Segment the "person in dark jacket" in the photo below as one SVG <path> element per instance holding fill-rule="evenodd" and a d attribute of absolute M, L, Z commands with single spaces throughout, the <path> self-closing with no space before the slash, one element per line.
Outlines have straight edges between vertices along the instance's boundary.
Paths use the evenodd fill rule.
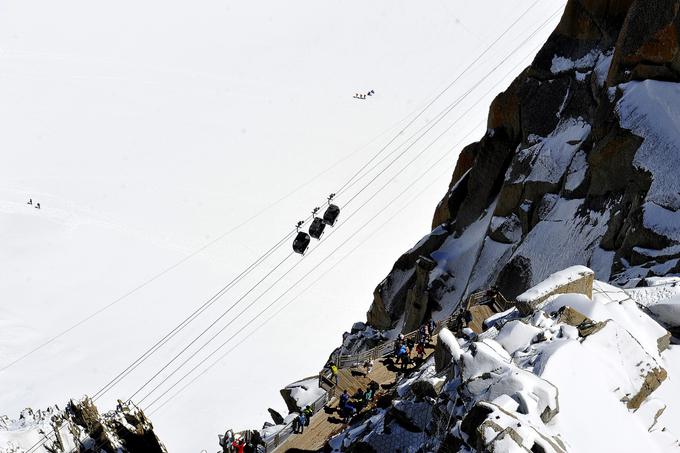
<path fill-rule="evenodd" d="M 340 404 L 339 405 L 341 409 L 347 404 L 350 398 L 350 395 L 349 395 L 347 390 L 345 389 L 341 395 L 340 398 L 339 402 Z"/>
<path fill-rule="evenodd" d="M 251 442 L 254 446 L 255 447 L 255 451 L 258 451 L 258 446 L 262 446 L 262 447 L 266 446 L 266 444 L 262 438 L 261 433 L 257 430 L 252 430 L 251 433 Z"/>
<path fill-rule="evenodd" d="M 342 414 L 343 422 L 345 423 L 349 423 L 356 412 L 356 410 L 355 406 L 349 403 L 346 403 L 344 407 L 342 409 Z"/>
<path fill-rule="evenodd" d="M 363 406 L 364 401 L 365 397 L 365 393 L 364 390 L 360 389 L 354 394 L 353 398 L 357 403 L 360 408 Z"/>
<path fill-rule="evenodd" d="M 418 342 L 422 342 L 427 341 L 428 329 L 428 328 L 427 324 L 422 324 L 424 325 L 421 325 L 418 331 Z"/>
<path fill-rule="evenodd" d="M 232 444 L 234 440 L 234 434 L 232 430 L 228 429 L 225 433 L 221 440 L 220 444 L 223 448 L 223 453 L 230 453 L 233 451 Z"/>
<path fill-rule="evenodd" d="M 409 338 L 406 342 L 407 347 L 409 350 L 413 350 L 415 346 L 415 341 L 413 338 Z"/>
<path fill-rule="evenodd" d="M 300 413 L 297 418 L 298 422 L 297 424 L 298 426 L 298 431 L 295 432 L 300 434 L 304 432 L 304 428 L 307 424 L 306 417 L 304 413 Z"/>

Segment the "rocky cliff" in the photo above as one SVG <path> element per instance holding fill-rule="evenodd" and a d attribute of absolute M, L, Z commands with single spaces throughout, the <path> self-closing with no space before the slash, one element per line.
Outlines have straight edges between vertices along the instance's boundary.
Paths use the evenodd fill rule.
<path fill-rule="evenodd" d="M 676 333 L 680 318 L 680 279 L 672 276 L 680 273 L 680 100 L 680 0 L 569 0 L 560 22 L 534 60 L 491 105 L 486 135 L 461 151 L 448 190 L 436 208 L 431 232 L 398 259 L 390 273 L 376 288 L 366 322 L 345 335 L 342 350 L 350 354 L 415 328 L 428 318 L 443 319 L 456 311 L 469 294 L 494 286 L 517 306 L 510 310 L 473 320 L 478 330 L 456 323 L 441 332 L 433 358 L 395 382 L 389 406 L 363 414 L 327 443 L 326 451 L 540 452 L 673 451 L 680 443 L 671 427 L 680 417 L 670 402 L 677 390 L 672 381 L 680 372 L 680 351 L 666 329 Z M 432 387 L 429 397 L 414 389 L 424 386 Z"/>
<path fill-rule="evenodd" d="M 368 453 L 393 452 L 533 452 L 676 451 L 680 438 L 673 428 L 680 418 L 675 380 L 680 373 L 680 348 L 668 330 L 677 334 L 680 323 L 680 277 L 668 277 L 680 273 L 680 183 L 675 177 L 680 167 L 680 0 L 569 0 L 560 23 L 533 61 L 491 105 L 486 135 L 461 151 L 447 192 L 436 208 L 431 232 L 401 256 L 374 292 L 366 323 L 356 323 L 344 337 L 340 353 L 353 354 L 415 329 L 431 318 L 447 321 L 432 356 L 380 386 L 375 404 L 370 403 L 326 440 L 322 451 Z M 468 295 L 495 286 L 507 301 L 492 291 L 483 293 L 484 305 L 457 310 Z"/>
<path fill-rule="evenodd" d="M 645 277 L 680 273 L 680 183 L 675 176 L 680 166 L 680 0 L 569 0 L 561 21 L 534 60 L 491 105 L 485 137 L 461 150 L 448 190 L 434 212 L 433 231 L 397 260 L 392 271 L 376 289 L 366 323 L 377 330 L 410 331 L 431 315 L 440 319 L 452 312 L 466 294 L 494 285 L 510 299 L 554 272 L 577 263 L 594 269 L 599 279 L 631 286 Z M 346 350 L 363 346 L 354 335 L 345 340 Z"/>
<path fill-rule="evenodd" d="M 39 452 L 64 453 L 125 452 L 167 453 L 166 449 L 154 433 L 153 426 L 142 411 L 134 405 L 119 402 L 115 410 L 102 414 L 88 397 L 78 401 L 70 401 L 63 410 L 56 406 L 37 411 L 25 409 L 15 421 L 5 416 L 0 417 L 0 452 L 6 453 Z"/>

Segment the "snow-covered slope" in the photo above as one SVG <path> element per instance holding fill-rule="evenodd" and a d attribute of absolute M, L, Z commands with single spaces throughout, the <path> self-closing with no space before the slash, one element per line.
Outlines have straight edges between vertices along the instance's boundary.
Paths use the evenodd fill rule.
<path fill-rule="evenodd" d="M 344 337 L 345 350 L 358 350 L 415 327 L 430 317 L 442 319 L 455 311 L 469 293 L 494 285 L 511 300 L 547 277 L 572 265 L 589 266 L 603 282 L 596 284 L 594 296 L 560 295 L 521 318 L 515 311 L 493 319 L 495 326 L 477 339 L 444 331 L 442 343 L 456 364 L 437 371 L 431 362 L 410 378 L 401 381 L 384 409 L 358 420 L 330 443 L 332 448 L 361 443 L 382 452 L 422 445 L 429 438 L 456 451 L 597 451 L 612 445 L 622 451 L 666 451 L 678 443 L 673 428 L 679 410 L 671 402 L 679 365 L 665 329 L 678 333 L 676 282 L 657 279 L 680 273 L 680 199 L 677 178 L 680 3 L 677 0 L 569 0 L 563 19 L 533 62 L 492 105 L 484 138 L 463 149 L 449 187 L 434 215 L 433 230 L 395 263 L 392 271 L 376 290 L 366 322 Z M 231 117 L 215 106 L 201 111 L 190 101 L 180 113 L 160 100 L 176 90 L 174 83 L 150 88 L 138 83 L 131 91 L 117 61 L 100 62 L 106 76 L 121 83 L 110 90 L 54 89 L 49 83 L 35 85 L 40 96 L 71 93 L 74 99 L 98 93 L 97 109 L 79 111 L 81 121 L 58 122 L 69 114 L 60 108 L 46 114 L 21 100 L 27 88 L 21 84 L 35 76 L 40 80 L 42 67 L 33 65 L 31 53 L 9 52 L 2 56 L 21 63 L 8 65 L 24 90 L 9 90 L 17 111 L 5 111 L 4 121 L 23 116 L 39 119 L 40 133 L 28 134 L 26 130 L 6 132 L 20 144 L 10 156 L 10 168 L 30 168 L 28 180 L 2 175 L 11 181 L 0 200 L 0 225 L 8 238 L 0 283 L 11 300 L 0 314 L 0 352 L 5 364 L 30 352 L 32 347 L 50 338 L 51 322 L 70 326 L 99 294 L 119 294 L 218 235 L 211 230 L 193 232 L 180 241 L 165 225 L 178 223 L 177 232 L 217 220 L 194 206 L 223 206 L 230 200 L 225 194 L 261 184 L 259 180 L 285 180 L 297 184 L 294 174 L 311 169 L 328 156 L 312 151 L 305 157 L 296 152 L 298 136 L 323 132 L 323 140 L 308 142 L 310 149 L 322 149 L 330 137 L 338 137 L 337 157 L 348 140 L 329 134 L 337 113 L 319 112 L 325 130 L 308 126 L 310 108 L 296 117 L 298 128 L 287 130 L 277 122 L 299 98 L 322 97 L 346 84 L 337 77 L 333 66 L 318 63 L 333 53 L 316 47 L 320 60 L 301 61 L 310 70 L 307 81 L 288 80 L 296 88 L 284 95 L 260 80 L 239 88 L 255 97 L 239 100 Z M 226 253 L 191 272 L 191 285 L 166 281 L 161 292 L 129 300 L 104 325 L 86 326 L 74 343 L 57 341 L 2 377 L 3 387 L 14 390 L 0 394 L 1 403 L 17 412 L 28 394 L 39 406 L 91 391 L 94 378 L 111 377 L 243 265 Z M 316 372 L 323 363 L 292 352 L 301 344 L 320 358 L 333 333 L 328 327 L 360 312 L 361 294 L 316 294 L 326 306 L 344 308 L 329 321 L 325 309 L 286 318 L 269 335 L 259 355 L 243 351 L 200 391 L 180 401 L 173 418 L 160 419 L 174 445 L 195 445 L 178 427 L 188 412 L 202 445 L 225 427 L 243 423 L 239 412 L 245 397 L 247 410 L 280 387 L 272 386 L 272 376 L 285 383 L 286 376 Z M 99 135 L 112 100 L 124 97 L 124 130 L 136 131 L 142 127 L 128 107 L 135 105 L 146 114 L 164 118 L 138 143 L 125 134 L 116 134 L 80 163 L 87 176 L 67 177 L 80 152 L 102 142 Z M 229 124 L 232 142 L 221 137 L 224 125 L 214 119 L 250 116 L 276 127 L 258 132 L 260 147 L 291 143 L 271 160 L 265 171 L 245 160 L 243 167 L 232 168 L 233 155 L 256 150 L 245 127 Z M 229 84 L 210 72 L 220 49 L 207 52 L 208 74 L 181 74 L 216 84 L 193 84 L 192 100 L 225 96 Z M 176 338 L 164 356 L 145 365 L 134 382 L 120 385 L 119 394 L 128 395 L 189 339 L 190 334 Z M 43 418 L 28 424 L 9 422 L 0 440 L 30 442 L 45 428 Z M 248 240 L 232 242 L 244 260 L 256 255 L 270 231 L 270 221 L 248 231 Z M 121 226 L 95 209 L 115 184 L 142 196 L 120 196 L 108 204 L 108 213 L 124 211 L 136 220 Z M 175 192 L 184 208 L 177 211 L 174 196 L 159 197 L 187 175 L 211 178 L 212 183 L 197 191 L 189 186 Z M 85 67 L 59 62 L 72 61 L 73 55 L 49 55 L 67 87 Z M 169 144 L 148 137 L 164 136 L 167 129 L 201 126 L 175 137 L 176 153 L 144 153 Z M 63 154 L 50 150 L 33 166 L 27 152 L 40 145 L 44 132 Z M 260 67 L 262 74 L 284 71 L 296 62 L 274 51 L 268 55 L 276 68 Z M 296 406 L 312 399 L 319 389 L 301 384 L 290 390 Z M 127 175 L 122 184 L 116 176 L 91 194 L 87 189 L 104 169 Z M 177 47 L 187 61 L 203 61 L 204 48 Z M 117 150 L 132 148 L 145 165 L 131 166 Z M 420 55 L 420 49 L 401 41 L 393 46 L 400 62 L 407 50 Z M 348 115 L 353 119 L 344 126 L 364 131 L 367 114 Z M 409 60 L 408 68 L 420 77 L 428 60 Z M 138 45 L 134 34 L 125 34 L 120 46 L 126 51 Z M 149 174 L 166 173 L 165 185 L 150 187 Z M 406 227 L 383 246 L 410 241 Z M 46 209 L 36 210 L 23 202 L 30 195 L 39 197 Z M 287 27 L 262 28 L 273 43 L 279 30 L 288 38 Z M 439 393 L 412 391 L 414 382 L 424 381 Z M 375 240 L 373 274 L 385 255 Z M 595 405 L 606 424 L 586 423 Z M 137 96 L 149 89 L 155 101 L 137 106 Z M 392 23 L 394 38 L 407 41 L 400 24 Z M 292 211 L 281 208 L 268 219 L 287 219 Z M 317 31 L 324 24 L 311 13 L 305 15 Z M 72 107 L 70 96 L 57 99 L 53 105 Z M 154 47 L 129 66 L 143 66 Z M 176 68 L 154 68 L 150 73 L 174 73 Z M 73 297 L 78 302 L 61 306 L 54 302 Z M 269 48 L 256 38 L 249 49 Z M 375 276 L 356 272 L 354 282 Z M 243 203 L 228 209 L 241 212 L 250 207 Z M 309 329 L 323 326 L 310 342 Z M 204 325 L 220 313 L 205 313 Z M 206 152 L 203 141 L 220 144 Z M 334 287 L 348 289 L 342 276 Z M 55 186 L 54 192 L 39 190 L 42 185 Z M 248 109 L 257 97 L 261 109 Z"/>
<path fill-rule="evenodd" d="M 417 111 L 459 73 L 462 62 L 471 62 L 518 10 L 503 0 L 453 6 L 448 0 L 438 0 L 425 6 L 404 0 L 265 2 L 207 0 L 198 4 L 164 0 L 103 2 L 38 0 L 0 3 L 0 369 L 175 264 L 183 264 L 0 374 L 0 413 L 16 418 L 27 405 L 36 410 L 93 393 L 245 268 L 349 178 L 406 123 L 399 121 Z M 315 269 L 314 279 L 332 265 L 336 268 L 302 295 L 297 287 L 269 313 L 295 298 L 295 302 L 168 405 L 152 415 L 156 431 L 172 452 L 209 450 L 226 427 L 261 426 L 269 406 L 284 411 L 278 390 L 287 383 L 314 374 L 343 329 L 365 313 L 366 296 L 393 262 L 394 250 L 402 250 L 429 228 L 430 209 L 446 186 L 452 162 L 435 169 L 412 190 L 428 189 L 410 205 L 390 199 L 443 153 L 456 154 L 449 145 L 479 127 L 492 96 L 479 97 L 495 83 L 508 84 L 512 66 L 525 60 L 549 31 L 547 27 L 474 94 L 477 107 L 465 115 L 464 128 L 452 130 L 381 193 L 253 308 L 264 307 L 307 270 Z M 195 323 L 191 333 L 176 339 L 96 403 L 102 412 L 115 406 L 115 399 L 127 397 L 289 252 L 287 243 L 276 256 Z M 459 82 L 469 87 L 529 31 L 518 26 Z M 378 221 L 397 215 L 390 224 L 376 232 L 377 220 L 320 268 L 319 261 L 385 205 L 390 207 Z M 545 19 L 562 0 L 538 4 L 526 18 L 526 24 Z M 187 261 L 188 256 L 276 202 L 268 211 Z M 419 149 L 414 149 L 377 181 L 381 185 Z M 359 103 L 351 95 L 372 88 L 377 94 L 370 101 Z M 371 239 L 342 263 L 334 260 L 371 235 Z M 433 107 L 443 108 L 461 94 L 456 88 Z M 371 195 L 374 185 L 354 201 L 353 209 Z M 29 197 L 43 204 L 39 211 L 25 204 Z M 483 13 L 490 5 L 502 14 L 489 18 Z M 413 125 L 414 131 L 430 119 L 427 114 Z M 224 336 L 231 336 L 243 322 L 242 318 Z M 456 58 L 448 58 L 455 42 Z M 522 0 L 522 9 L 534 0 Z"/>

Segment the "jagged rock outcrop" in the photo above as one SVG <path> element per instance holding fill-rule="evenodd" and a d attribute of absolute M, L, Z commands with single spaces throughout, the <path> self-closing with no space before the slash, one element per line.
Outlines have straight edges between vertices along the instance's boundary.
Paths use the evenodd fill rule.
<path fill-rule="evenodd" d="M 409 289 L 406 296 L 404 318 L 404 323 L 402 328 L 402 332 L 407 333 L 416 330 L 426 319 L 426 315 L 431 308 L 429 302 L 429 291 L 430 273 L 436 266 L 436 262 L 430 259 L 421 256 L 416 262 L 415 271 L 415 282 Z"/>
<path fill-rule="evenodd" d="M 70 401 L 62 411 L 56 406 L 45 411 L 35 411 L 28 409 L 22 412 L 18 420 L 10 420 L 6 417 L 0 420 L 0 452 L 22 452 L 31 447 L 37 446 L 37 440 L 43 440 L 41 448 L 34 451 L 48 451 L 54 453 L 98 453 L 102 451 L 126 453 L 167 453 L 166 449 L 154 432 L 153 426 L 141 409 L 133 405 L 119 401 L 115 410 L 101 414 L 92 400 L 87 397 L 78 401 Z"/>
<path fill-rule="evenodd" d="M 284 418 L 280 413 L 273 409 L 268 407 L 268 411 L 275 425 L 280 425 L 284 423 Z"/>
<path fill-rule="evenodd" d="M 461 150 L 448 190 L 434 212 L 433 232 L 402 256 L 376 291 L 366 320 L 369 326 L 385 330 L 397 327 L 403 332 L 413 328 L 422 316 L 445 317 L 468 293 L 494 285 L 511 299 L 555 271 L 577 264 L 592 267 L 599 278 L 624 284 L 646 277 L 680 272 L 680 184 L 675 176 L 680 170 L 680 123 L 680 0 L 569 0 L 559 25 L 532 62 L 491 105 L 486 136 Z"/>

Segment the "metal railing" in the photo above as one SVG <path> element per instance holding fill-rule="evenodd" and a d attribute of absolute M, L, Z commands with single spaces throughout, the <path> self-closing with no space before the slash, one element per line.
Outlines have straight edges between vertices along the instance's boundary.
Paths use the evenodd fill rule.
<path fill-rule="evenodd" d="M 497 297 L 491 298 L 491 294 L 487 291 L 479 291 L 470 295 L 464 304 L 460 304 L 458 308 L 447 318 L 438 322 L 434 330 L 430 335 L 436 335 L 445 327 L 458 320 L 463 312 L 474 306 L 490 302 L 490 301 L 498 305 L 500 309 L 505 309 L 511 305 L 499 292 L 492 293 Z M 357 367 L 371 360 L 376 360 L 393 354 L 395 346 L 397 340 L 390 340 L 371 349 L 354 354 L 346 355 L 338 354 L 335 365 L 340 369 Z M 327 367 L 319 373 L 319 386 L 330 393 L 335 387 L 335 382 L 332 373 Z M 419 334 L 419 329 L 404 335 L 405 340 L 416 338 Z"/>
<path fill-rule="evenodd" d="M 461 304 L 449 317 L 436 323 L 436 327 L 431 335 L 436 335 L 444 328 L 458 321 L 464 312 L 474 306 L 491 302 L 502 308 L 510 306 L 507 300 L 498 292 L 493 293 L 497 297 L 491 298 L 489 291 L 480 291 L 470 295 L 466 300 L 466 304 Z M 339 349 L 336 355 L 335 363 L 338 369 L 350 368 L 359 366 L 370 360 L 376 360 L 393 354 L 397 340 L 390 340 L 371 349 L 354 354 L 346 355 L 341 355 Z M 319 374 L 319 385 L 325 392 L 313 405 L 314 414 L 321 410 L 334 395 L 337 386 L 334 375 L 329 368 L 324 368 Z M 271 452 L 283 444 L 293 434 L 293 420 L 266 441 L 266 452 Z M 416 338 L 419 334 L 419 329 L 404 335 L 405 340 Z"/>
<path fill-rule="evenodd" d="M 340 355 L 338 362 L 338 368 L 356 367 L 364 363 L 369 360 L 374 360 L 391 355 L 394 351 L 395 345 L 397 340 L 391 340 L 371 349 L 357 354 L 347 355 Z M 437 335 L 442 329 L 458 319 L 463 311 L 469 309 L 474 306 L 486 303 L 491 300 L 488 291 L 480 291 L 472 294 L 468 297 L 465 304 L 461 304 L 449 317 L 436 323 L 436 326 L 431 335 Z M 419 337 L 419 330 L 414 331 L 404 335 L 404 340 L 413 339 Z M 500 293 L 495 293 L 506 305 L 507 302 Z M 494 299 L 493 302 L 499 302 Z"/>
<path fill-rule="evenodd" d="M 293 427 L 296 419 L 294 419 L 286 424 L 281 430 L 269 437 L 264 439 L 266 451 L 271 452 L 284 443 L 290 436 L 294 434 Z M 313 415 L 322 410 L 328 401 L 329 397 L 328 392 L 323 392 L 325 393 L 315 400 L 310 406 L 313 411 Z"/>

